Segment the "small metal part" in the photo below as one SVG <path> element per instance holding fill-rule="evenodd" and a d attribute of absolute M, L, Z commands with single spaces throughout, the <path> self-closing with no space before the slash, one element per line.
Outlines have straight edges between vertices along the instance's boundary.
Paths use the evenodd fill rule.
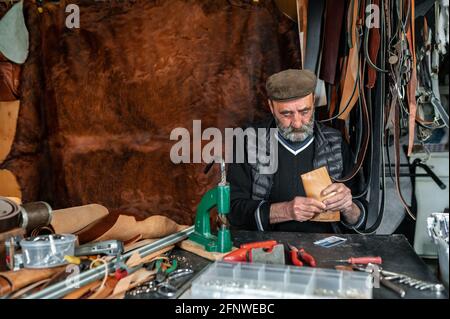
<path fill-rule="evenodd" d="M 83 256 L 100 255 L 117 256 L 123 253 L 124 249 L 122 242 L 117 240 L 106 240 L 108 241 L 103 241 L 84 245 L 80 246 L 75 249 L 75 256 Z"/>

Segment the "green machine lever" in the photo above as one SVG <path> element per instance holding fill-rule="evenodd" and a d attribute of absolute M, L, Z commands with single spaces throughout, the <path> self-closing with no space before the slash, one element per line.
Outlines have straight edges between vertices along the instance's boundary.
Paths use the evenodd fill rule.
<path fill-rule="evenodd" d="M 225 162 L 221 159 L 221 180 L 215 188 L 209 190 L 202 198 L 196 212 L 195 225 L 194 233 L 189 238 L 190 240 L 199 244 L 204 247 L 206 251 L 225 253 L 231 251 L 232 247 L 231 236 L 230 231 L 226 225 L 227 224 L 222 224 L 216 236 L 211 233 L 210 220 L 210 212 L 212 208 L 216 207 L 221 220 L 225 219 L 230 210 L 230 187 L 226 180 Z M 214 163 L 214 161 L 205 168 L 205 173 L 207 173 Z"/>

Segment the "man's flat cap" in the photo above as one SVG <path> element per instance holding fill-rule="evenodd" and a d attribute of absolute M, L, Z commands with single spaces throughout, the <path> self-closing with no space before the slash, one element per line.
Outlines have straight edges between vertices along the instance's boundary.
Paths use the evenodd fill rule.
<path fill-rule="evenodd" d="M 304 97 L 312 93 L 314 93 L 316 84 L 316 77 L 314 73 L 308 70 L 288 69 L 274 74 L 269 77 L 266 83 L 266 89 L 269 99 L 276 101 L 286 101 Z"/>

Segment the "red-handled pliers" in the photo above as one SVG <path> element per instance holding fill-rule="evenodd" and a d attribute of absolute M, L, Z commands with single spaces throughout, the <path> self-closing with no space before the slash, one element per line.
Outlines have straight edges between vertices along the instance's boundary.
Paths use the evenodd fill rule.
<path fill-rule="evenodd" d="M 303 248 L 299 249 L 298 249 L 294 246 L 290 244 L 288 244 L 288 246 L 290 250 L 290 255 L 292 263 L 297 266 L 303 266 L 303 262 L 312 267 L 316 267 L 316 262 L 313 256 L 306 252 Z"/>

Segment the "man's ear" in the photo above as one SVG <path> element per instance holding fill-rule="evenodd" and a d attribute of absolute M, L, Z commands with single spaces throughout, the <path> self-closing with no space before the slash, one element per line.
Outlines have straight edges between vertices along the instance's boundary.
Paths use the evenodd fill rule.
<path fill-rule="evenodd" d="M 272 114 L 274 114 L 273 103 L 269 98 L 268 101 L 269 107 L 270 109 Z"/>

